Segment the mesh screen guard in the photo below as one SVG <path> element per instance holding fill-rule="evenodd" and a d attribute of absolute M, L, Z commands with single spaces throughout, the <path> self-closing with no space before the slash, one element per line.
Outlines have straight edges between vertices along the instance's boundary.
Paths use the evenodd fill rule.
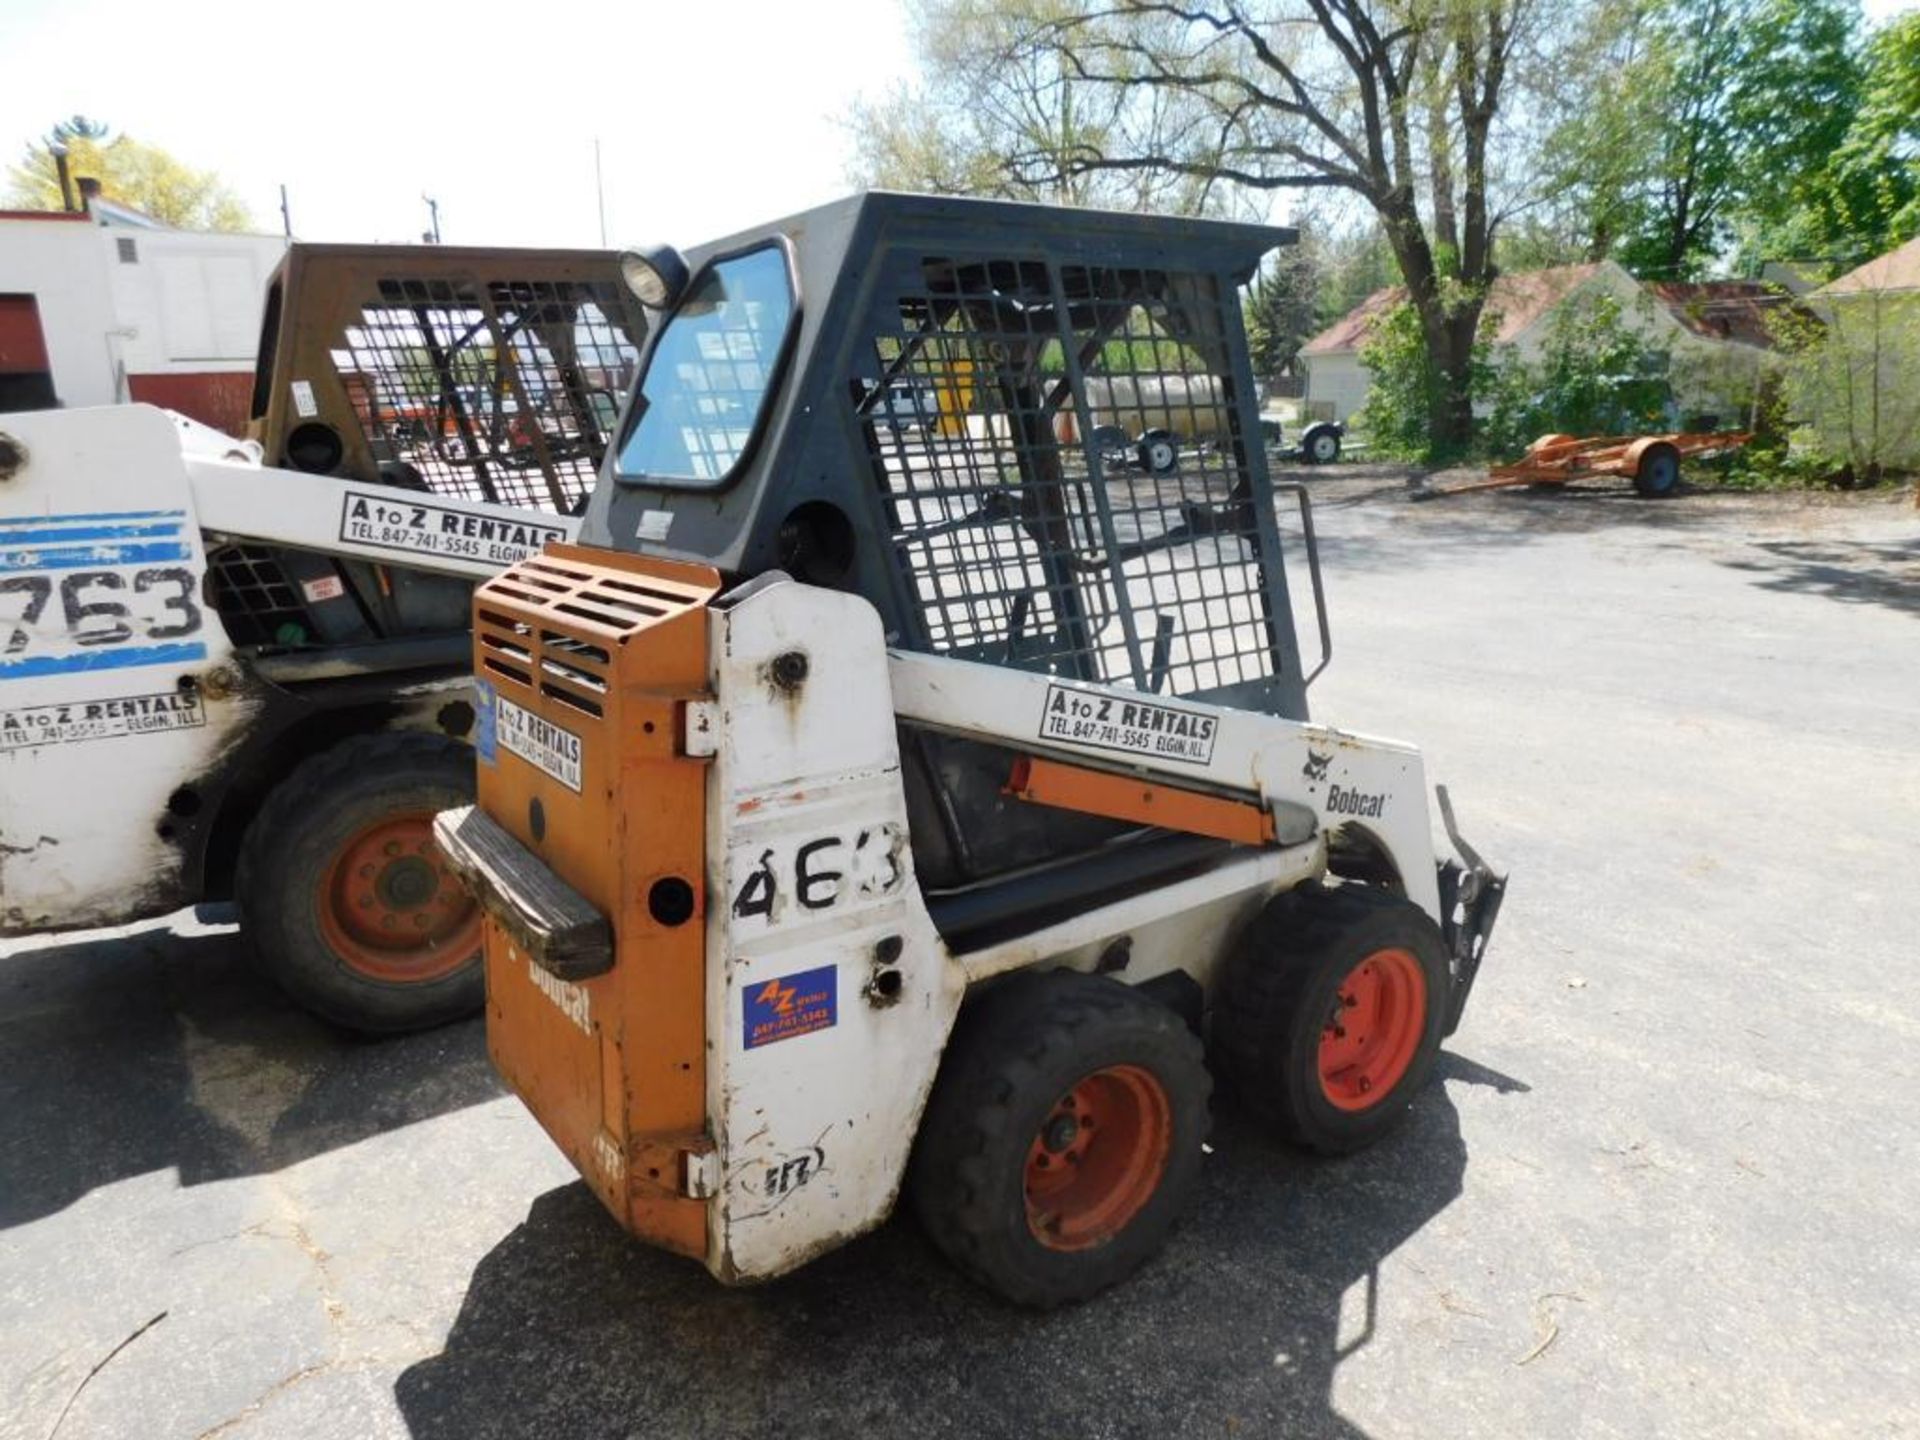
<path fill-rule="evenodd" d="M 1264 468 L 1249 452 L 1260 431 L 1232 289 L 1213 275 L 1030 258 L 941 256 L 889 267 L 850 384 L 912 612 L 923 627 L 913 648 L 1167 694 L 1222 698 L 1250 708 L 1276 708 L 1274 678 L 1293 662 L 1281 564 L 1273 503 Z"/>
<path fill-rule="evenodd" d="M 613 278 L 603 284 L 561 280 L 499 280 L 480 282 L 397 278 L 380 280 L 378 301 L 366 304 L 339 337 L 331 356 L 377 459 L 411 466 L 423 487 L 441 495 L 568 513 L 575 510 L 593 485 L 620 403 L 635 377 L 639 323 Z"/>

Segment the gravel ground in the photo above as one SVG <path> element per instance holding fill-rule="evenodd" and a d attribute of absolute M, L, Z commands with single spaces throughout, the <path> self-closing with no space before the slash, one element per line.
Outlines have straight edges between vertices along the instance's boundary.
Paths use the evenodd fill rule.
<path fill-rule="evenodd" d="M 1512 896 L 1466 1021 L 1406 1128 L 1370 1153 L 1338 1163 L 1306 1161 L 1225 1118 L 1195 1207 L 1165 1257 L 1110 1297 L 1046 1318 L 1008 1311 L 957 1280 L 904 1220 L 771 1287 L 727 1292 L 694 1266 L 627 1244 L 488 1067 L 477 1023 L 381 1045 L 348 1040 L 295 1012 L 250 973 L 226 927 L 181 920 L 0 948 L 0 1435 L 26 1437 L 915 1436 L 1883 1436 L 1920 1434 L 1920 1383 L 1911 1346 L 1920 1264 L 1920 969 L 1911 960 L 1920 793 L 1920 517 L 1903 498 L 1822 499 L 1697 492 L 1655 504 L 1608 485 L 1407 503 L 1404 470 L 1352 464 L 1311 473 L 1338 658 L 1312 692 L 1319 718 L 1421 742 L 1475 842 L 1514 872 Z"/>

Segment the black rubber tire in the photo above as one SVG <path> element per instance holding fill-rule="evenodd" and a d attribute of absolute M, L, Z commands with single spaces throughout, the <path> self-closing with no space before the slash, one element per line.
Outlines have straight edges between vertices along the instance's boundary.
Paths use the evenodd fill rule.
<path fill-rule="evenodd" d="M 475 796 L 474 762 L 468 746 L 442 736 L 418 732 L 391 731 L 352 737 L 301 763 L 273 790 L 248 829 L 234 885 L 243 934 L 261 968 L 301 1006 L 341 1026 L 368 1034 L 394 1034 L 442 1024 L 478 1013 L 484 1002 L 483 964 L 479 947 L 455 970 L 431 980 L 412 983 L 379 980 L 350 968 L 327 942 L 317 917 L 317 881 L 345 840 L 383 815 L 472 804 Z"/>
<path fill-rule="evenodd" d="M 1137 445 L 1137 459 L 1142 469 L 1152 474 L 1171 474 L 1177 470 L 1179 451 L 1177 443 L 1170 432 L 1159 428 L 1142 433 Z"/>
<path fill-rule="evenodd" d="M 1308 428 L 1303 437 L 1301 449 L 1303 460 L 1310 464 L 1322 465 L 1336 463 L 1341 453 L 1342 438 L 1338 429 L 1331 425 L 1319 424 Z"/>
<path fill-rule="evenodd" d="M 1678 490 L 1680 471 L 1680 453 L 1672 444 L 1661 443 L 1650 447 L 1642 454 L 1634 478 L 1634 486 L 1639 495 L 1646 498 L 1667 498 Z"/>
<path fill-rule="evenodd" d="M 957 1024 L 921 1126 L 908 1179 L 909 1199 L 928 1235 L 960 1271 L 1011 1303 L 1043 1309 L 1084 1299 L 1126 1278 L 1161 1249 L 1196 1185 L 1208 1128 L 1211 1085 L 1201 1046 L 1178 1014 L 1113 979 L 1066 971 L 1016 976 L 967 1004 Z M 1148 1070 L 1170 1101 L 1171 1146 L 1158 1188 L 1115 1236 L 1091 1248 L 1070 1251 L 1051 1248 L 1036 1238 L 1028 1224 L 1024 1175 L 1029 1146 L 1058 1099 L 1086 1076 L 1106 1067 L 1125 1064 Z"/>
<path fill-rule="evenodd" d="M 1450 964 L 1438 927 L 1418 906 L 1398 896 L 1354 884 L 1335 887 L 1304 887 L 1275 898 L 1245 932 L 1225 963 L 1212 1017 L 1213 1068 L 1238 1102 L 1285 1141 L 1325 1155 L 1348 1154 L 1373 1142 L 1399 1124 L 1430 1075 L 1442 1039 L 1450 987 Z M 1427 991 L 1424 1022 L 1416 1051 L 1400 1079 L 1365 1110 L 1341 1110 L 1325 1096 L 1318 1071 L 1321 1032 L 1342 981 L 1366 956 L 1387 948 L 1405 949 L 1418 961 Z"/>
<path fill-rule="evenodd" d="M 1129 453 L 1132 447 L 1125 430 L 1117 425 L 1096 425 L 1089 438 L 1092 448 L 1101 458 L 1103 462 L 1125 464 L 1132 458 Z"/>

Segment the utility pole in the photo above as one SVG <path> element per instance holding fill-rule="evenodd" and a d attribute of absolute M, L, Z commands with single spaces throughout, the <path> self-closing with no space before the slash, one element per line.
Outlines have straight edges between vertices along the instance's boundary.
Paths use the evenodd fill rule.
<path fill-rule="evenodd" d="M 68 148 L 65 144 L 55 140 L 47 146 L 54 160 L 62 201 L 63 212 L 71 213 L 77 209 L 74 199 Z"/>
<path fill-rule="evenodd" d="M 596 190 L 598 209 L 600 245 L 603 250 L 607 247 L 607 228 L 601 160 L 601 140 L 596 136 L 593 141 Z"/>
<path fill-rule="evenodd" d="M 284 183 L 279 186 L 280 200 L 280 207 L 283 219 L 283 232 L 286 239 L 291 240 L 292 234 L 288 193 L 286 185 Z"/>
<path fill-rule="evenodd" d="M 424 243 L 441 244 L 441 235 L 437 200 L 430 196 L 423 194 L 422 198 L 428 207 L 430 215 L 430 228 L 422 236 Z"/>

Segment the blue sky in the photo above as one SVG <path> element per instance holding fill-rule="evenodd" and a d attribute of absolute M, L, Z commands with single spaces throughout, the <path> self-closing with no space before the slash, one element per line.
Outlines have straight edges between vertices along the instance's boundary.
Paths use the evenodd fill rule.
<path fill-rule="evenodd" d="M 600 234 L 594 192 L 593 137 L 600 137 L 610 242 L 660 238 L 684 245 L 844 194 L 850 143 L 840 118 L 857 94 L 881 95 L 912 68 L 897 0 L 759 0 L 667 5 L 654 0 L 431 4 L 418 0 L 172 0 L 0 0 L 0 156 L 9 161 L 56 119 L 80 111 L 225 175 L 265 229 L 278 230 L 278 184 L 289 185 L 296 234 L 314 240 L 413 240 L 427 222 L 422 193 L 437 197 L 448 243 L 596 245 Z M 1873 21 L 1912 8 L 1916 0 L 1865 0 Z"/>

